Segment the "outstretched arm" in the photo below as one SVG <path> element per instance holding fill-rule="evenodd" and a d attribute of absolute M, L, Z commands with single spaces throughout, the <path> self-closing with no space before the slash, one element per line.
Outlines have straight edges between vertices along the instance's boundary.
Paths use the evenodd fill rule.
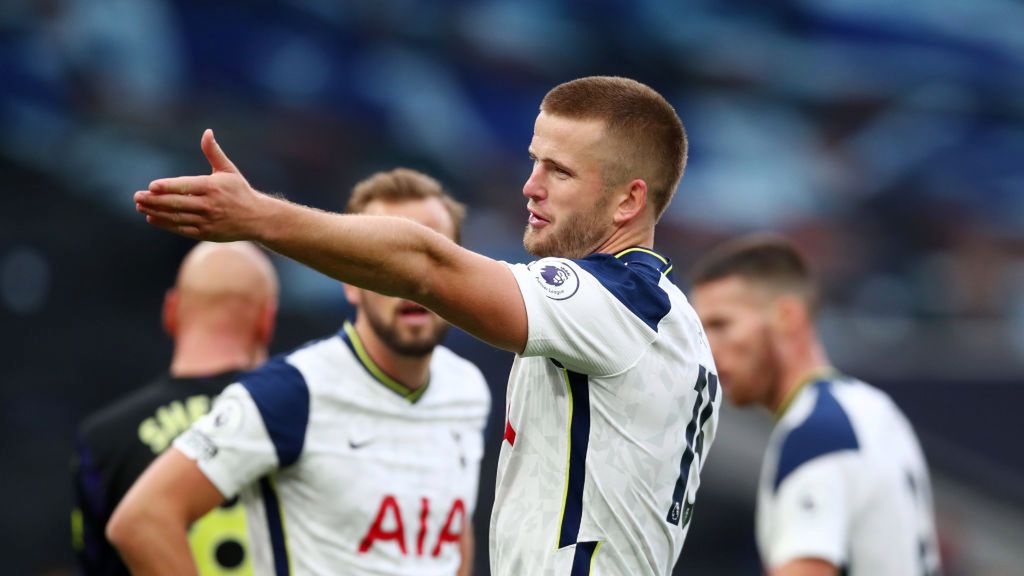
<path fill-rule="evenodd" d="M 332 214 L 295 204 L 255 191 L 218 146 L 210 129 L 203 133 L 202 148 L 214 171 L 211 175 L 154 180 L 148 190 L 135 193 L 136 209 L 146 215 L 149 224 L 192 238 L 217 241 L 253 240 L 337 279 L 365 289 L 418 302 L 482 340 L 509 351 L 522 352 L 527 340 L 527 313 L 514 276 L 504 264 L 465 249 L 423 225 L 399 218 L 377 216 Z"/>

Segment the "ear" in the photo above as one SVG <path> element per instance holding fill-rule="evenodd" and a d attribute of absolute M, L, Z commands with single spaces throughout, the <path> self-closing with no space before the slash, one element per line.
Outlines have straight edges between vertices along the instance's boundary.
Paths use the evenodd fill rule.
<path fill-rule="evenodd" d="M 165 294 L 162 310 L 162 322 L 165 333 L 173 339 L 176 335 L 177 329 L 177 312 L 179 300 L 177 290 L 173 288 L 168 290 Z"/>
<path fill-rule="evenodd" d="M 261 314 L 258 325 L 258 340 L 264 347 L 268 347 L 273 337 L 276 326 L 277 307 L 278 307 L 276 299 L 272 298 L 268 298 L 261 310 Z"/>
<path fill-rule="evenodd" d="M 776 299 L 775 306 L 774 322 L 777 329 L 782 333 L 788 335 L 792 334 L 802 329 L 807 325 L 809 318 L 809 314 L 806 305 L 801 299 L 794 296 L 784 295 Z"/>
<path fill-rule="evenodd" d="M 641 179 L 634 179 L 628 183 L 627 187 L 620 199 L 613 220 L 616 225 L 621 225 L 633 220 L 639 216 L 642 215 L 647 205 L 647 196 L 648 190 L 646 182 Z"/>
<path fill-rule="evenodd" d="M 352 306 L 358 308 L 361 303 L 361 289 L 358 288 L 349 284 L 343 284 L 343 287 L 346 298 Z"/>

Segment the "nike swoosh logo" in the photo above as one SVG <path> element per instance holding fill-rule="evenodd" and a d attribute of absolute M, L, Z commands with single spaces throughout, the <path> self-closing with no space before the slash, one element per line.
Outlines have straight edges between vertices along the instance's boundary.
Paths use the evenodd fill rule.
<path fill-rule="evenodd" d="M 350 440 L 349 443 L 351 449 L 356 450 L 360 449 L 375 441 L 372 437 L 371 439 L 364 440 L 360 442 Z"/>

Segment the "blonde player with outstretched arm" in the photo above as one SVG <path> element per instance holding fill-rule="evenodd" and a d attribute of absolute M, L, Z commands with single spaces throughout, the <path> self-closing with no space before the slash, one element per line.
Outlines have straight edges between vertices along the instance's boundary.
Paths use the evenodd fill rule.
<path fill-rule="evenodd" d="M 363 288 L 416 301 L 486 342 L 517 353 L 509 379 L 504 440 L 500 457 L 490 540 L 491 564 L 494 575 L 669 574 L 680 554 L 690 523 L 702 468 L 715 435 L 721 398 L 714 363 L 696 314 L 672 280 L 670 260 L 653 250 L 655 225 L 671 199 L 686 162 L 686 137 L 678 116 L 661 95 L 643 84 L 623 78 L 589 77 L 558 85 L 543 98 L 528 151 L 534 166 L 523 188 L 526 248 L 539 259 L 529 264 L 508 264 L 468 251 L 426 227 L 395 218 L 331 215 L 261 194 L 250 186 L 207 131 L 201 145 L 214 170 L 211 175 L 158 180 L 134 196 L 138 208 L 152 225 L 188 236 L 219 240 L 250 238 L 336 278 Z"/>

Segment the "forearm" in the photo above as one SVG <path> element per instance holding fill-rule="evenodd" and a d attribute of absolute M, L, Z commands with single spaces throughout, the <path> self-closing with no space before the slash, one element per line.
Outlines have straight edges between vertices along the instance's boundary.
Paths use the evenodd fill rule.
<path fill-rule="evenodd" d="M 254 191 L 219 147 L 208 129 L 203 135 L 201 146 L 213 169 L 213 174 L 156 180 L 146 190 L 135 193 L 136 208 L 154 226 L 192 238 L 221 242 L 250 239 L 345 283 L 374 292 L 412 300 L 432 310 L 452 324 L 500 348 L 522 353 L 528 332 L 525 306 L 515 276 L 505 264 L 466 250 L 432 228 L 399 218 L 367 215 L 336 215 L 300 206 Z"/>
<path fill-rule="evenodd" d="M 456 576 L 472 576 L 473 572 L 474 554 L 474 537 L 472 525 L 467 525 L 464 529 L 463 536 L 460 543 L 461 559 L 461 563 Z"/>
<path fill-rule="evenodd" d="M 504 264 L 465 249 L 438 232 L 415 222 L 399 217 L 332 214 L 290 203 L 280 199 L 260 195 L 254 221 L 248 223 L 244 237 L 260 242 L 268 248 L 348 284 L 382 294 L 412 300 L 430 309 L 451 323 L 495 346 L 518 353 L 524 349 L 527 331 L 525 313 L 517 284 L 511 272 Z"/>
<path fill-rule="evenodd" d="M 172 516 L 142 511 L 126 511 L 126 514 L 116 515 L 108 528 L 108 538 L 117 549 L 125 563 L 135 576 L 164 575 L 195 575 L 197 571 L 187 540 L 187 525 L 184 519 L 176 519 Z"/>
<path fill-rule="evenodd" d="M 267 196 L 257 239 L 268 248 L 302 263 L 340 281 L 379 293 L 420 301 L 431 299 L 430 277 L 440 267 L 449 264 L 449 253 L 462 249 L 439 233 L 417 223 L 398 217 L 332 214 Z"/>

